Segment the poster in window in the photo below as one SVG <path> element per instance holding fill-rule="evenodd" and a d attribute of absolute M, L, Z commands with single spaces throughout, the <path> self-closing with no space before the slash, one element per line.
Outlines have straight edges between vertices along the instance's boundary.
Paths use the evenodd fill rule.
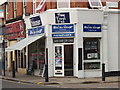
<path fill-rule="evenodd" d="M 62 47 L 58 46 L 56 47 L 55 48 L 55 66 L 58 67 L 62 67 Z"/>

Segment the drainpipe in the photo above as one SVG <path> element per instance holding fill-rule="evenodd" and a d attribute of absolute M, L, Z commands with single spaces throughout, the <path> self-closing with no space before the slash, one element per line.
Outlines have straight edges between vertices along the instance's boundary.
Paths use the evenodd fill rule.
<path fill-rule="evenodd" d="M 103 40 L 102 45 L 102 63 L 104 63 L 106 67 L 105 70 L 106 73 L 108 70 L 108 60 L 109 62 L 108 57 L 108 16 L 109 8 L 108 7 L 104 7 L 103 10 L 103 17 L 102 30 L 102 36 L 103 34 L 102 42 Z"/>

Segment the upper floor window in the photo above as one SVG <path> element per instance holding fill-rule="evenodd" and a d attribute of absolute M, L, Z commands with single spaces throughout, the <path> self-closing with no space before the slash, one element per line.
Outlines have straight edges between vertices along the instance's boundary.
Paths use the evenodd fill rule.
<path fill-rule="evenodd" d="M 16 18 L 16 13 L 17 7 L 16 3 L 17 5 L 17 1 L 15 0 L 14 0 L 13 4 L 14 2 L 14 18 Z"/>
<path fill-rule="evenodd" d="M 70 8 L 70 0 L 57 0 L 57 8 Z"/>
<path fill-rule="evenodd" d="M 91 8 L 98 8 L 102 7 L 102 5 L 101 0 L 88 0 Z"/>
<path fill-rule="evenodd" d="M 6 20 L 8 20 L 8 16 L 9 6 L 9 1 L 6 5 Z"/>

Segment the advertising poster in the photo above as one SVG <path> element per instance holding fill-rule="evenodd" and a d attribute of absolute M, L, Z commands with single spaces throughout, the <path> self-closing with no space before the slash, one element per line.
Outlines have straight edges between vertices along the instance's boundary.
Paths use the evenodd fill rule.
<path fill-rule="evenodd" d="M 58 46 L 56 47 L 55 48 L 55 66 L 58 67 L 62 67 L 62 47 Z"/>

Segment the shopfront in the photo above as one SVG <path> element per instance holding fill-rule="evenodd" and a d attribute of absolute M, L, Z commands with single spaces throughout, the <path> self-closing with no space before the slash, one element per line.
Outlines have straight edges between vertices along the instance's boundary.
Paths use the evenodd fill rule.
<path fill-rule="evenodd" d="M 57 24 L 52 25 L 52 37 L 53 43 L 54 47 L 53 45 L 54 57 L 53 55 L 54 59 L 53 63 L 54 67 L 54 76 L 73 76 L 74 74 L 73 75 L 74 71 L 73 64 L 74 56 L 73 58 L 74 54 L 73 51 L 74 45 L 75 31 L 74 24 L 71 24 L 70 13 L 68 12 L 56 12 L 55 15 L 55 23 Z"/>
<path fill-rule="evenodd" d="M 99 10 L 79 9 L 69 9 L 67 10 L 57 10 L 49 11 L 31 16 L 25 21 L 26 23 L 27 28 L 28 32 L 28 37 L 26 38 L 32 38 L 29 44 L 28 45 L 27 49 L 28 55 L 27 53 L 28 61 L 28 70 L 30 70 L 32 65 L 34 69 L 34 75 L 43 76 L 45 68 L 45 64 L 47 61 L 48 67 L 48 73 L 49 77 L 59 77 L 72 76 L 80 78 L 91 77 L 101 77 L 102 73 L 102 63 L 106 63 L 106 71 L 111 71 L 112 68 L 113 70 L 113 67 L 109 67 L 108 63 L 109 64 L 111 65 L 112 60 L 107 58 L 111 58 L 112 54 L 110 56 L 108 50 L 110 50 L 113 48 L 109 49 L 108 47 L 112 47 L 113 43 L 112 44 L 110 39 L 108 43 L 108 39 L 110 38 L 114 41 L 110 34 L 109 36 L 108 30 L 104 29 L 105 24 L 104 23 L 108 19 L 104 19 L 104 12 L 103 10 Z M 42 24 L 39 23 L 40 18 L 41 18 L 42 22 L 41 21 Z M 116 65 L 114 70 L 118 70 Z M 35 17 L 37 18 L 31 19 L 29 18 L 32 18 Z M 117 58 L 113 56 L 112 58 Z M 31 21 L 32 20 L 32 24 L 31 26 Z M 41 17 L 39 18 L 37 17 L 39 16 Z M 88 15 L 90 14 L 91 16 Z M 38 26 L 33 26 L 36 25 Z M 110 32 L 113 30 L 109 31 Z"/>
<path fill-rule="evenodd" d="M 15 22 L 13 22 L 6 24 L 6 32 L 5 39 L 8 40 L 7 45 L 8 47 L 25 38 L 25 33 L 24 24 L 23 20 L 19 20 Z M 18 68 L 26 68 L 26 63 L 25 56 L 26 58 L 25 53 L 26 52 L 24 49 L 20 51 L 16 51 L 10 50 L 6 51 L 7 53 L 8 64 L 7 69 L 10 70 L 11 70 L 11 62 L 14 61 L 15 61 L 15 68 L 17 72 L 18 70 Z"/>
<path fill-rule="evenodd" d="M 38 36 L 39 37 L 40 35 L 40 38 L 36 40 L 28 46 L 28 69 L 27 73 L 29 74 L 33 74 L 39 76 L 44 76 L 45 68 L 45 33 L 44 35 L 45 31 L 45 27 L 43 26 L 42 25 L 41 17 L 38 15 L 34 16 L 31 16 L 29 19 L 31 27 L 31 28 L 28 29 L 28 37 L 34 37 Z M 31 68 L 33 68 L 33 72 L 32 73 Z"/>

